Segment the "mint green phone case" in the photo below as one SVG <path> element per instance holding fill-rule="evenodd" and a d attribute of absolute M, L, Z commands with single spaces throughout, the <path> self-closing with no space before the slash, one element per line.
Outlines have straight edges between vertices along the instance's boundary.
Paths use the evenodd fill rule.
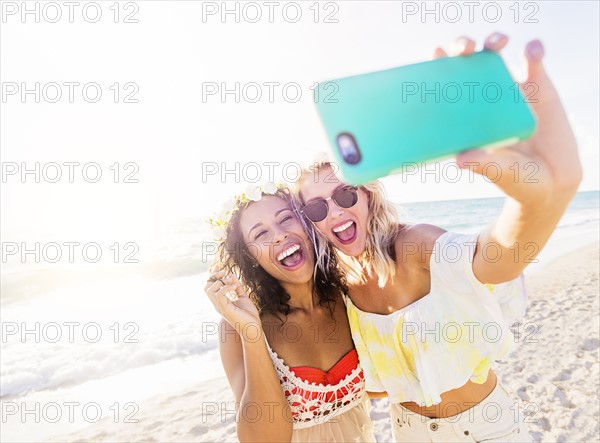
<path fill-rule="evenodd" d="M 315 101 L 329 140 L 334 161 L 339 165 L 343 178 L 351 184 L 362 184 L 424 162 L 443 159 L 468 149 L 499 147 L 515 143 L 532 135 L 537 124 L 534 115 L 499 55 L 494 52 L 485 50 L 468 56 L 448 57 L 371 73 L 321 82 L 315 90 Z M 348 163 L 342 156 L 337 140 L 341 133 L 340 143 L 347 146 L 348 134 L 352 136 L 360 152 L 360 159 L 354 164 Z"/>

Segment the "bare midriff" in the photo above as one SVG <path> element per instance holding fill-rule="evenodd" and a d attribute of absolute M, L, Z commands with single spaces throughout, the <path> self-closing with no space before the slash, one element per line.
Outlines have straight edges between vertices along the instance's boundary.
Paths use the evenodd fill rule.
<path fill-rule="evenodd" d="M 481 402 L 496 388 L 497 378 L 494 372 L 490 369 L 487 379 L 483 384 L 480 384 L 469 381 L 462 387 L 445 392 L 441 396 L 442 401 L 438 404 L 430 406 L 420 406 L 414 402 L 404 402 L 400 404 L 412 412 L 432 418 L 444 418 L 451 417 L 469 409 Z"/>

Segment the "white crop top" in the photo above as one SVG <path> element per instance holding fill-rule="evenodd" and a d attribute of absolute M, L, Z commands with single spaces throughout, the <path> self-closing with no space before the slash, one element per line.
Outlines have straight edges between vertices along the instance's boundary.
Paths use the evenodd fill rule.
<path fill-rule="evenodd" d="M 344 297 L 354 342 L 364 371 L 367 391 L 387 391 L 391 403 L 415 402 L 422 406 L 430 406 L 441 402 L 441 393 L 463 386 L 468 380 L 483 384 L 494 361 L 505 356 L 514 348 L 516 341 L 510 330 L 512 323 L 526 312 L 527 295 L 522 274 L 514 280 L 500 284 L 481 284 L 471 269 L 478 234 L 465 235 L 446 231 L 436 241 L 430 261 L 431 286 L 429 294 L 409 305 L 389 315 L 364 312 L 354 306 L 349 297 Z"/>

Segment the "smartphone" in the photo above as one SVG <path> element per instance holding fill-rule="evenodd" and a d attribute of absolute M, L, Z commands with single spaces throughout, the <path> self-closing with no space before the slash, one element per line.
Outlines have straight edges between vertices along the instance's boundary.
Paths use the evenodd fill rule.
<path fill-rule="evenodd" d="M 466 56 L 447 57 L 430 61 L 318 83 L 314 91 L 316 106 L 327 135 L 333 160 L 339 167 L 344 180 L 356 186 L 405 169 L 417 165 L 450 157 L 464 150 L 501 147 L 513 144 L 532 135 L 536 127 L 536 120 L 528 102 L 535 99 L 535 94 L 529 94 L 526 100 L 518 85 L 512 78 L 500 56 L 494 51 L 483 50 Z"/>

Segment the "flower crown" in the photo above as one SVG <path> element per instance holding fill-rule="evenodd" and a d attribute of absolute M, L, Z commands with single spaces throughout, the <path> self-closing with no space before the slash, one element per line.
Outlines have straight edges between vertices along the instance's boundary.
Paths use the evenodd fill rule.
<path fill-rule="evenodd" d="M 269 182 L 262 185 L 254 185 L 250 186 L 243 192 L 227 199 L 220 211 L 210 218 L 207 221 L 211 228 L 215 241 L 220 242 L 224 241 L 227 233 L 227 228 L 232 217 L 236 212 L 251 202 L 256 202 L 261 200 L 264 195 L 274 195 L 280 190 L 284 189 L 285 185 L 281 182 L 275 183 Z"/>

